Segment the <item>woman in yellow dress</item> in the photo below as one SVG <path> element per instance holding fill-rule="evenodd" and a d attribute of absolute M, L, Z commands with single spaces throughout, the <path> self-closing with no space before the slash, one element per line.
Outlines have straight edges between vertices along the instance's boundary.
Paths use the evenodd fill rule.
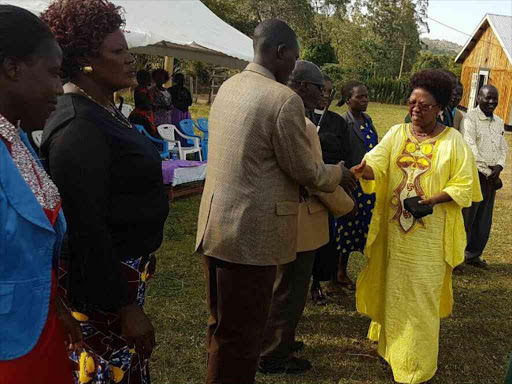
<path fill-rule="evenodd" d="M 452 269 L 463 261 L 466 241 L 462 213 L 462 208 L 482 199 L 474 157 L 460 133 L 437 122 L 436 117 L 450 102 L 453 81 L 439 70 L 424 70 L 413 75 L 410 84 L 411 95 L 408 102 L 412 123 L 393 126 L 374 149 L 366 155 L 362 163 L 351 170 L 361 179 L 364 193 L 376 193 L 376 204 L 365 251 L 369 261 L 357 281 L 357 310 L 373 319 L 367 337 L 378 342 L 378 353 L 390 364 L 396 382 L 412 384 L 426 382 L 433 377 L 437 369 L 440 318 L 450 315 L 453 305 L 452 282 Z M 433 213 L 417 219 L 404 208 L 404 199 L 417 196 L 421 198 L 420 205 L 433 207 Z"/>

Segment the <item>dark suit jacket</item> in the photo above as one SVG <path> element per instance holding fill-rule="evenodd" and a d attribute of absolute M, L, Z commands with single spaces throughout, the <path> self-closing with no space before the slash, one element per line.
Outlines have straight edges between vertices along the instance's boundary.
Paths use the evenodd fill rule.
<path fill-rule="evenodd" d="M 321 123 L 320 129 L 318 133 L 320 140 L 322 151 L 323 161 L 327 164 L 337 164 L 341 161 L 345 161 L 347 149 L 346 142 L 346 121 L 338 114 L 331 111 L 326 111 Z M 319 122 L 312 119 L 316 124 Z"/>
<path fill-rule="evenodd" d="M 348 110 L 342 117 L 346 123 L 345 127 L 345 132 L 343 133 L 345 144 L 345 154 L 344 159 L 346 168 L 350 168 L 360 163 L 367 152 L 367 150 L 361 130 L 359 125 L 351 113 Z M 371 117 L 365 113 L 363 116 L 373 124 Z M 377 135 L 376 129 L 375 131 Z"/>

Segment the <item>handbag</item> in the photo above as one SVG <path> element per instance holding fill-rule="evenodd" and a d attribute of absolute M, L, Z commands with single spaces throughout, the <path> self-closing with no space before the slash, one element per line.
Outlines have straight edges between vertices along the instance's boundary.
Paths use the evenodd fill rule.
<path fill-rule="evenodd" d="M 404 207 L 406 211 L 410 212 L 415 219 L 419 219 L 425 216 L 432 214 L 433 210 L 432 206 L 419 204 L 422 198 L 418 196 L 414 196 L 406 199 L 403 201 Z"/>
<path fill-rule="evenodd" d="M 327 193 L 319 191 L 315 193 L 316 196 L 320 201 L 326 207 L 330 214 L 336 218 L 336 219 L 340 217 L 351 213 L 355 216 L 358 207 L 357 203 L 350 194 L 346 193 L 341 187 L 337 187 L 335 191 L 331 193 Z M 347 211 L 347 206 L 352 205 L 352 202 L 354 207 L 351 211 Z"/>
<path fill-rule="evenodd" d="M 499 177 L 495 179 L 494 179 L 493 183 L 495 190 L 498 190 L 502 188 L 503 187 L 503 183 L 501 179 Z"/>

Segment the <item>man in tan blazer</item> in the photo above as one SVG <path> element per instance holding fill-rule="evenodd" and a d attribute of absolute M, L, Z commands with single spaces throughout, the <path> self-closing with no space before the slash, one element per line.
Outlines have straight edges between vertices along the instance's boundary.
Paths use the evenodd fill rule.
<path fill-rule="evenodd" d="M 196 250 L 203 255 L 210 318 L 208 322 L 208 358 L 207 383 L 238 384 L 252 384 L 256 373 L 264 328 L 268 315 L 277 265 L 292 262 L 296 258 L 297 237 L 297 218 L 299 206 L 299 184 L 328 192 L 334 192 L 342 176 L 342 166 L 314 162 L 305 126 L 303 103 L 299 96 L 285 85 L 299 55 L 299 47 L 296 35 L 288 25 L 280 20 L 273 19 L 262 22 L 254 31 L 254 61 L 241 73 L 227 80 L 219 90 L 209 116 L 209 156 L 207 176 L 199 213 Z"/>
<path fill-rule="evenodd" d="M 264 373 L 281 373 L 296 374 L 311 368 L 311 363 L 307 360 L 294 357 L 292 353 L 304 346 L 295 342 L 295 331 L 304 310 L 315 257 L 315 250 L 329 242 L 328 211 L 339 217 L 352 211 L 354 207 L 354 201 L 339 185 L 333 193 L 324 193 L 312 188 L 310 197 L 299 205 L 297 233 L 297 250 L 296 260 L 289 263 L 278 266 L 273 291 L 271 308 L 264 335 L 262 352 L 259 367 L 260 371 Z M 289 85 L 302 99 L 306 109 L 315 109 L 321 96 L 324 80 L 324 76 L 316 65 L 307 61 L 297 61 L 295 68 L 290 77 Z M 313 155 L 313 161 L 323 164 L 321 146 L 316 127 L 309 119 L 303 117 L 306 122 L 306 130 Z"/>

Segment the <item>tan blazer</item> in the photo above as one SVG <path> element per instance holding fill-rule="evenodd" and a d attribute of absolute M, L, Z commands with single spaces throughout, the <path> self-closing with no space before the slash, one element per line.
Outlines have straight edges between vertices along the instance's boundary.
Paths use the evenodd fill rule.
<path fill-rule="evenodd" d="M 462 111 L 458 109 L 456 109 L 456 112 L 454 118 L 454 128 L 460 132 L 461 130 L 461 123 L 465 115 L 466 114 Z"/>
<path fill-rule="evenodd" d="M 314 162 L 310 144 L 305 127 L 305 112 L 301 98 L 285 85 L 278 83 L 270 72 L 258 64 L 251 63 L 243 72 L 230 78 L 221 86 L 212 106 L 209 118 L 209 155 L 206 181 L 199 212 L 196 251 L 208 256 L 235 263 L 253 265 L 278 265 L 292 261 L 296 258 L 297 242 L 297 217 L 299 205 L 299 185 L 314 187 L 326 192 L 334 192 L 341 178 L 341 166 Z"/>
<path fill-rule="evenodd" d="M 335 217 L 339 217 L 350 212 L 354 208 L 354 203 L 351 197 L 338 185 L 336 189 L 333 193 L 327 193 L 313 190 L 309 199 L 306 202 L 299 204 L 297 242 L 297 252 L 303 252 L 315 250 L 328 243 L 329 239 L 328 207 L 330 207 L 332 213 Z M 314 161 L 319 162 L 323 162 L 321 145 L 316 126 L 310 120 L 306 118 L 306 129 L 312 148 Z"/>

